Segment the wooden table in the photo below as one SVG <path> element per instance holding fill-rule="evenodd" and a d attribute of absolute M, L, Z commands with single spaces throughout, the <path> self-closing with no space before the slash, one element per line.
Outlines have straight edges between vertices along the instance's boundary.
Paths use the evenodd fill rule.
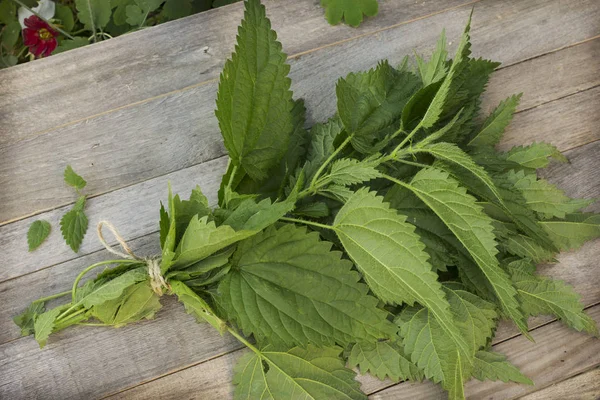
<path fill-rule="evenodd" d="M 101 219 L 109 219 L 140 255 L 158 252 L 158 207 L 170 180 L 175 192 L 188 193 L 198 183 L 214 204 L 217 188 L 227 160 L 213 112 L 218 75 L 233 46 L 237 25 L 243 13 L 239 3 L 34 62 L 0 71 L 0 297 L 0 399 L 90 399 L 94 398 L 161 399 L 228 399 L 232 393 L 232 367 L 243 351 L 232 337 L 222 337 L 207 324 L 199 325 L 168 297 L 157 319 L 117 329 L 75 327 L 57 334 L 42 351 L 31 337 L 21 338 L 11 319 L 33 299 L 66 290 L 82 267 L 109 257 L 95 237 L 93 226 Z M 380 0 L 380 15 L 367 21 L 358 29 L 327 25 L 317 0 L 267 0 L 268 13 L 290 58 L 294 96 L 306 98 L 310 121 L 322 121 L 334 112 L 334 83 L 347 72 L 368 69 L 385 57 L 396 63 L 414 50 L 429 54 L 444 26 L 453 52 L 471 7 L 475 7 L 472 33 L 474 54 L 504 63 L 491 81 L 482 107 L 488 111 L 509 94 L 525 91 L 519 110 L 500 148 L 543 140 L 554 144 L 570 158 L 571 164 L 551 166 L 543 175 L 573 196 L 600 197 L 600 3 L 596 0 L 430 0 Z M 531 319 L 530 325 L 535 344 L 528 342 L 509 324 L 502 324 L 493 345 L 536 382 L 536 386 L 474 381 L 467 383 L 468 398 L 504 399 L 524 396 L 528 399 L 597 399 L 600 395 L 600 340 L 570 330 L 550 317 Z M 590 315 L 600 322 L 599 239 L 574 252 L 560 254 L 558 264 L 541 266 L 541 272 L 575 285 Z M 88 181 L 90 228 L 78 255 L 63 244 L 57 223 L 76 198 L 62 182 L 62 172 L 68 163 Z M 412 399 L 444 397 L 438 385 L 382 382 L 362 376 L 363 389 L 374 399 Z M 34 253 L 27 253 L 26 232 L 32 221 L 39 218 L 49 220 L 54 228 L 48 241 Z M 600 212 L 600 203 L 588 209 Z"/>

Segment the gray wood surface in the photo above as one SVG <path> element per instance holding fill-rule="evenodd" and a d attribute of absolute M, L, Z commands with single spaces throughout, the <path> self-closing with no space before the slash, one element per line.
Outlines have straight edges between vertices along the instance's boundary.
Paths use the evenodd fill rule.
<path fill-rule="evenodd" d="M 75 197 L 62 183 L 62 170 L 68 162 L 88 180 L 90 227 L 102 218 L 113 222 L 139 255 L 157 253 L 158 202 L 165 199 L 168 180 L 176 192 L 186 194 L 198 183 L 213 203 L 226 160 L 213 113 L 216 78 L 233 45 L 233 33 L 241 15 L 240 4 L 198 15 L 0 72 L 0 250 L 4 256 L 0 275 L 0 399 L 76 399 L 109 397 L 222 399 L 231 397 L 231 370 L 242 346 L 229 336 L 222 337 L 209 326 L 196 324 L 173 299 L 166 298 L 157 319 L 118 329 L 79 327 L 60 332 L 41 352 L 32 338 L 22 338 L 10 319 L 35 298 L 68 289 L 81 268 L 108 257 L 90 230 L 78 255 L 63 245 L 57 222 Z M 326 25 L 317 0 L 266 0 L 268 11 L 291 59 L 294 95 L 306 97 L 311 121 L 322 120 L 334 111 L 333 90 L 335 79 L 351 71 L 372 67 L 382 57 L 396 62 L 413 49 L 429 53 L 442 27 L 446 27 L 452 52 L 469 10 L 474 5 L 473 38 L 475 55 L 498 59 L 504 64 L 491 81 L 482 108 L 490 111 L 500 100 L 518 91 L 526 92 L 501 148 L 543 140 L 553 143 L 569 157 L 570 164 L 553 164 L 543 175 L 573 196 L 600 197 L 600 134 L 599 123 L 600 5 L 597 1 L 529 0 L 434 1 L 382 0 L 380 14 L 357 29 Z M 467 384 L 469 397 L 503 399 L 537 392 L 539 399 L 570 393 L 593 393 L 594 388 L 575 391 L 567 378 L 589 383 L 588 370 L 600 365 L 598 340 L 566 329 L 547 316 L 529 320 L 536 345 L 526 342 L 511 324 L 501 323 L 494 345 L 536 380 L 536 387 L 476 382 Z M 573 284 L 593 318 L 600 319 L 600 274 L 596 273 L 600 244 L 599 239 L 575 251 L 559 255 L 559 264 L 541 266 L 541 272 Z M 375 398 L 435 398 L 442 394 L 436 385 L 383 382 L 361 375 L 362 387 Z M 49 220 L 55 227 L 47 243 L 34 253 L 27 253 L 25 235 L 30 223 L 39 217 Z M 46 118 L 35 120 L 30 116 L 43 111 Z M 593 204 L 588 210 L 600 212 L 600 204 Z"/>
<path fill-rule="evenodd" d="M 11 187 L 11 192 L 0 191 L 0 224 L 73 202 L 71 191 L 62 184 L 61 171 L 68 162 L 88 180 L 88 192 L 97 195 L 213 159 L 225 153 L 213 113 L 216 82 L 212 81 L 110 110 L 98 115 L 93 115 L 0 146 L 0 187 Z M 453 50 L 470 10 L 470 5 L 449 10 L 406 24 L 382 25 L 381 29 L 329 46 L 317 48 L 291 60 L 293 88 L 296 97 L 305 97 L 312 120 L 323 120 L 335 111 L 334 86 L 337 78 L 350 72 L 372 67 L 383 57 L 398 63 L 405 54 L 429 51 L 445 26 Z M 475 3 L 475 17 L 473 23 L 473 54 L 502 61 L 507 66 L 599 35 L 600 6 L 594 0 L 579 0 L 576 7 L 561 1 L 529 0 L 483 1 Z M 400 22 L 403 8 L 398 6 L 394 10 Z M 75 97 L 72 104 L 87 104 L 86 100 Z M 157 81 L 172 81 L 163 75 L 154 75 Z M 172 45 L 166 40 L 165 47 Z"/>
<path fill-rule="evenodd" d="M 573 377 L 552 385 L 544 389 L 522 397 L 521 400 L 596 400 L 600 399 L 600 369 L 596 368 L 592 370 Z"/>

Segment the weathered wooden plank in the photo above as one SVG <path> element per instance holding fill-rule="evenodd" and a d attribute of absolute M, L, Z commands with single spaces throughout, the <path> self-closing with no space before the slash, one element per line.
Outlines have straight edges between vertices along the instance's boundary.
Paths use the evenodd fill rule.
<path fill-rule="evenodd" d="M 198 183 L 210 198 L 214 200 L 221 175 L 226 164 L 226 160 L 222 158 L 188 168 L 99 196 L 90 200 L 87 207 L 91 226 L 101 219 L 109 219 L 118 226 L 125 239 L 131 239 L 145 235 L 157 229 L 157 203 L 165 198 L 167 181 L 172 181 L 175 191 L 186 194 Z M 69 207 L 62 207 L 34 217 L 23 219 L 16 222 L 0 226 L 0 247 L 3 253 L 6 268 L 0 269 L 0 281 L 8 279 L 75 258 L 75 256 L 67 246 L 63 244 L 58 227 L 58 221 Z M 551 107 L 561 110 L 570 122 L 572 132 L 582 132 L 574 136 L 570 142 L 564 140 L 564 131 L 557 129 L 556 113 L 544 112 L 543 106 L 517 114 L 510 129 L 511 137 L 518 137 L 522 143 L 532 142 L 529 137 L 548 132 L 542 139 L 555 144 L 563 151 L 573 146 L 579 146 L 597 138 L 598 134 L 594 120 L 587 117 L 594 116 L 600 101 L 600 96 L 589 96 L 600 87 L 583 92 L 553 103 L 549 103 Z M 28 227 L 37 218 L 47 219 L 56 228 L 42 247 L 33 253 L 28 253 L 25 238 Z M 80 256 L 100 249 L 99 243 L 93 238 L 86 238 L 80 250 Z M 524 124 L 521 130 L 519 118 L 530 113 L 536 113 L 536 124 L 533 130 L 530 124 Z M 589 179 L 586 174 L 582 179 L 594 180 L 592 175 Z M 177 157 L 174 153 L 168 157 Z M 578 101 L 581 96 L 585 100 Z"/>
<path fill-rule="evenodd" d="M 88 119 L 7 145 L 0 149 L 0 186 L 11 188 L 10 194 L 0 192 L 0 223 L 67 204 L 72 201 L 71 192 L 61 183 L 61 170 L 68 161 L 89 181 L 88 191 L 96 195 L 219 157 L 224 151 L 213 112 L 216 83 L 212 82 Z M 457 39 L 470 9 L 463 7 L 383 31 L 309 53 L 292 60 L 292 77 L 296 96 L 305 97 L 312 120 L 322 120 L 335 112 L 334 87 L 337 78 L 349 72 L 371 67 L 384 57 L 396 62 L 415 48 L 419 51 L 430 50 L 443 26 L 447 28 L 449 37 Z M 581 1 L 576 8 L 562 3 L 537 0 L 497 2 L 487 0 L 476 5 L 473 35 L 475 54 L 488 57 L 512 64 L 600 34 L 600 27 L 589 21 L 600 13 L 598 2 Z M 546 29 L 545 35 L 536 34 L 540 29 Z"/>
<path fill-rule="evenodd" d="M 507 355 L 508 359 L 535 382 L 538 387 L 543 387 L 572 375 L 580 373 L 596 366 L 600 365 L 600 340 L 584 334 L 571 330 L 557 322 L 553 322 L 534 331 L 536 335 L 536 343 L 532 343 L 522 336 L 510 340 L 494 346 L 493 350 Z M 468 399 L 476 399 L 497 400 L 511 398 L 536 391 L 536 386 L 519 385 L 512 383 L 507 384 L 502 382 L 483 382 L 472 380 L 466 384 L 465 391 Z M 372 395 L 368 398 L 373 400 L 432 399 L 445 399 L 446 397 L 440 386 L 428 382 L 423 384 L 405 382 Z M 596 305 L 587 311 L 596 321 L 600 321 L 600 305 Z"/>
<path fill-rule="evenodd" d="M 522 400 L 552 400 L 556 399 L 567 400 L 596 400 L 600 399 L 600 369 L 594 367 L 594 369 L 552 385 L 544 389 L 537 391 L 525 396 L 519 398 Z"/>
<path fill-rule="evenodd" d="M 5 392 L 11 399 L 21 393 L 33 396 L 36 392 L 34 388 L 39 387 L 56 397 L 63 398 L 94 397 L 131 387 L 139 382 L 155 378 L 239 348 L 239 344 L 219 336 L 216 332 L 206 325 L 199 329 L 192 319 L 182 315 L 180 308 L 167 301 L 164 311 L 159 314 L 157 321 L 140 324 L 118 330 L 99 328 L 72 329 L 65 331 L 51 341 L 48 349 L 40 352 L 31 338 L 18 339 L 0 346 L 0 359 L 7 361 L 0 364 L 0 376 L 10 376 L 10 383 L 6 388 L 0 385 L 0 398 Z M 83 265 L 101 258 L 104 254 L 98 253 L 81 260 L 77 260 L 1 283 L 0 290 L 4 305 L 0 306 L 0 326 L 11 326 L 10 318 L 24 308 L 28 302 L 41 295 L 68 289 L 73 278 Z M 599 241 L 586 244 L 580 251 L 565 253 L 559 256 L 560 264 L 540 267 L 543 273 L 573 284 L 586 304 L 594 304 L 600 301 L 598 274 L 594 273 L 600 250 Z M 131 243 L 140 254 L 150 254 L 157 248 L 156 235 Z M 97 364 L 109 367 L 119 377 L 113 377 L 107 372 L 101 375 L 88 375 L 89 366 Z M 516 334 L 513 328 L 501 328 L 498 333 L 497 340 L 503 340 Z M 12 328 L 7 335 L 2 334 L 3 340 L 15 338 L 18 331 Z M 132 368 L 128 360 L 133 360 L 145 368 Z M 141 346 L 137 341 L 141 335 L 146 335 L 145 344 Z M 44 374 L 49 365 L 53 366 L 50 378 Z M 532 327 L 548 319 L 536 319 L 531 322 Z M 110 354 L 103 350 L 103 346 L 110 346 Z M 67 382 L 62 386 L 54 384 L 63 380 Z M 16 354 L 24 354 L 25 360 L 21 360 Z M 71 347 L 78 347 L 78 351 L 71 351 Z M 177 361 L 172 355 L 173 351 L 177 354 Z M 373 385 L 370 381 L 362 380 L 366 384 Z M 179 351 L 183 346 L 188 352 Z M 589 174 L 596 174 L 594 168 Z M 164 356 L 167 361 L 161 365 Z M 29 382 L 22 386 L 19 382 Z M 222 379 L 215 375 L 214 380 Z"/>
<path fill-rule="evenodd" d="M 0 145 L 65 124 L 120 107 L 212 80 L 218 77 L 225 60 L 233 50 L 236 32 L 243 13 L 243 5 L 239 3 L 199 14 L 119 37 L 109 41 L 0 71 L 0 113 L 4 118 L 0 131 Z M 379 17 L 366 19 L 358 30 L 344 25 L 330 26 L 324 18 L 324 11 L 316 1 L 265 0 L 264 4 L 286 52 L 291 56 L 396 25 L 405 23 L 458 6 L 472 4 L 474 0 L 427 0 L 416 3 L 408 0 L 388 0 L 381 3 Z M 40 119 L 31 118 L 41 112 L 45 117 Z"/>
<path fill-rule="evenodd" d="M 592 365 L 600 365 L 600 341 L 562 326 L 558 321 L 532 331 L 536 339 L 536 344 L 530 342 L 520 336 L 494 346 L 494 350 L 506 354 L 510 360 L 518 366 L 540 386 L 549 379 L 544 376 L 551 375 L 555 379 L 588 369 Z M 208 400 L 232 398 L 233 390 L 231 379 L 234 366 L 238 358 L 248 350 L 244 349 L 195 366 L 113 395 L 109 399 L 126 399 L 130 400 L 154 398 L 169 399 L 192 398 L 200 398 Z M 404 382 L 370 396 L 372 400 L 395 399 L 443 399 L 447 398 L 439 386 L 429 383 L 414 383 Z M 505 394 L 507 387 L 521 387 L 518 385 L 489 382 L 481 382 L 473 380 L 466 385 L 468 399 L 484 398 L 505 399 L 512 396 Z M 600 320 L 600 305 L 587 310 L 589 314 L 598 321 Z M 486 397 L 489 386 L 501 393 L 492 397 Z M 560 363 L 557 359 L 566 361 Z M 364 377 L 357 377 L 362 381 Z"/>

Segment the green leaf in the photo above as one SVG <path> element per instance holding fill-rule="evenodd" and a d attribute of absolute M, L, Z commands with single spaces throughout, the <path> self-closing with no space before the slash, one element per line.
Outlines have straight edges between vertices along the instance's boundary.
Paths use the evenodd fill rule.
<path fill-rule="evenodd" d="M 472 349 L 471 354 L 475 354 L 480 349 L 485 346 L 496 327 L 496 319 L 499 317 L 495 311 L 495 306 L 474 294 L 463 289 L 460 284 L 449 283 L 445 283 L 444 288 L 449 303 L 457 324 L 463 336 Z"/>
<path fill-rule="evenodd" d="M 1 32 L 1 42 L 6 48 L 11 49 L 17 42 L 19 38 L 21 31 L 21 27 L 18 21 L 11 21 L 5 25 Z"/>
<path fill-rule="evenodd" d="M 330 210 L 326 203 L 322 202 L 314 202 L 305 205 L 301 205 L 295 208 L 293 214 L 307 217 L 316 218 L 326 217 L 330 215 Z"/>
<path fill-rule="evenodd" d="M 292 198 L 282 202 L 271 203 L 271 199 L 265 199 L 257 203 L 254 199 L 246 199 L 224 220 L 223 225 L 228 225 L 238 231 L 242 230 L 259 231 L 274 223 L 294 208 L 295 203 Z"/>
<path fill-rule="evenodd" d="M 486 145 L 493 146 L 499 143 L 506 128 L 511 121 L 514 113 L 519 103 L 522 93 L 512 96 L 501 102 L 498 106 L 488 117 L 484 122 L 478 133 L 467 143 L 472 146 L 482 146 Z"/>
<path fill-rule="evenodd" d="M 206 321 L 210 324 L 222 334 L 227 330 L 227 325 L 225 321 L 218 318 L 207 303 L 184 283 L 173 279 L 170 283 L 172 293 L 176 294 L 180 302 L 183 303 L 188 314 L 195 316 L 198 322 Z"/>
<path fill-rule="evenodd" d="M 358 27 L 363 20 L 363 14 L 367 16 L 375 16 L 378 12 L 378 4 L 377 0 L 321 0 L 321 4 L 325 9 L 325 16 L 328 22 L 332 25 L 337 25 L 344 19 L 345 23 L 354 27 Z"/>
<path fill-rule="evenodd" d="M 175 217 L 175 247 L 179 243 L 192 218 L 196 216 L 200 218 L 211 215 L 211 211 L 206 198 L 202 193 L 198 185 L 192 192 L 189 200 L 181 200 L 178 194 L 173 197 L 173 206 Z"/>
<path fill-rule="evenodd" d="M 62 4 L 55 4 L 55 18 L 59 19 L 61 23 L 63 29 L 68 32 L 71 32 L 75 24 L 73 12 L 71 8 Z"/>
<path fill-rule="evenodd" d="M 351 73 L 337 82 L 336 88 L 338 112 L 346 131 L 359 139 L 372 139 L 375 133 L 391 125 L 399 119 L 404 106 L 419 86 L 419 80 L 415 75 L 409 72 L 400 72 L 391 67 L 388 62 L 380 62 L 377 68 L 365 72 Z"/>
<path fill-rule="evenodd" d="M 71 186 L 77 190 L 81 190 L 86 186 L 87 182 L 80 176 L 74 171 L 69 164 L 64 171 L 64 179 L 65 183 Z"/>
<path fill-rule="evenodd" d="M 165 2 L 165 0 L 135 0 L 136 4 L 141 8 L 144 13 L 149 13 L 154 11 L 158 9 L 163 2 Z"/>
<path fill-rule="evenodd" d="M 425 62 L 421 57 L 417 55 L 416 58 L 418 70 L 423 84 L 423 86 L 428 86 L 444 78 L 447 72 L 447 68 L 446 64 L 447 56 L 446 44 L 447 40 L 445 34 L 445 30 L 443 30 L 438 41 L 436 49 L 431 56 L 428 62 Z"/>
<path fill-rule="evenodd" d="M 132 4 L 125 7 L 126 23 L 132 26 L 142 26 L 145 20 L 145 12 L 138 5 Z"/>
<path fill-rule="evenodd" d="M 168 212 L 165 210 L 164 206 L 161 201 L 160 215 L 159 224 L 160 239 L 161 249 L 164 248 L 164 244 L 170 229 L 170 220 Z"/>
<path fill-rule="evenodd" d="M 0 0 L 0 23 L 6 25 L 16 20 L 16 3 L 12 0 Z"/>
<path fill-rule="evenodd" d="M 192 14 L 192 0 L 166 0 L 163 6 L 161 14 L 164 17 L 169 20 L 173 20 L 181 18 Z"/>
<path fill-rule="evenodd" d="M 305 181 L 309 184 L 317 171 L 325 161 L 335 150 L 334 143 L 335 139 L 339 136 L 343 128 L 342 123 L 339 117 L 335 117 L 330 119 L 326 124 L 318 123 L 313 126 L 310 132 L 311 141 L 309 145 L 305 163 L 302 169 L 305 175 Z"/>
<path fill-rule="evenodd" d="M 88 45 L 89 43 L 88 39 L 83 37 L 74 37 L 73 41 L 70 39 L 66 39 L 62 40 L 60 44 L 53 53 L 54 54 L 55 54 L 70 50 Z"/>
<path fill-rule="evenodd" d="M 245 3 L 245 14 L 238 32 L 236 47 L 231 59 L 226 62 L 219 83 L 216 114 L 226 147 L 234 165 L 241 166 L 248 175 L 257 182 L 265 179 L 270 168 L 276 165 L 286 152 L 293 126 L 291 113 L 293 106 L 290 80 L 287 76 L 290 66 L 285 63 L 286 57 L 266 16 L 264 6 L 257 0 L 250 0 Z"/>
<path fill-rule="evenodd" d="M 403 338 L 404 349 L 406 353 L 411 354 L 411 361 L 424 371 L 424 375 L 436 383 L 441 382 L 444 389 L 448 391 L 449 399 L 464 399 L 464 391 L 463 384 L 471 374 L 472 366 L 472 356 L 461 352 L 457 348 L 455 343 L 440 324 L 437 318 L 433 317 L 426 307 L 418 310 L 413 307 L 404 309 L 397 321 L 401 328 L 400 333 Z"/>
<path fill-rule="evenodd" d="M 348 186 L 368 181 L 380 177 L 381 173 L 376 168 L 379 164 L 377 160 L 371 160 L 369 159 L 361 161 L 355 159 L 343 158 L 332 163 L 331 170 L 328 175 L 323 178 L 324 181 L 344 186 Z"/>
<path fill-rule="evenodd" d="M 467 346 L 456 327 L 441 285 L 437 280 L 437 276 L 432 270 L 422 244 L 414 231 L 414 227 L 406 222 L 406 217 L 389 208 L 389 204 L 383 202 L 382 198 L 368 192 L 367 188 L 362 188 L 353 195 L 337 214 L 334 223 L 334 227 L 346 251 L 362 273 L 368 285 L 379 298 L 388 303 L 395 304 L 407 303 L 411 305 L 417 302 L 428 308 L 457 351 L 467 354 Z"/>
<path fill-rule="evenodd" d="M 481 381 L 490 380 L 495 381 L 500 380 L 504 382 L 511 382 L 509 381 L 530 385 L 534 385 L 533 381 L 521 373 L 519 369 L 506 360 L 505 356 L 499 353 L 484 351 L 480 351 L 476 353 L 475 358 L 473 374 L 474 377 Z"/>
<path fill-rule="evenodd" d="M 64 239 L 74 252 L 78 252 L 80 246 L 87 230 L 88 224 L 88 219 L 84 212 L 86 200 L 86 196 L 80 196 L 72 209 L 63 216 L 60 221 L 61 231 Z"/>
<path fill-rule="evenodd" d="M 324 192 L 329 194 L 343 203 L 347 202 L 349 198 L 353 195 L 354 192 L 348 188 L 344 186 L 338 185 L 330 185 L 325 188 L 320 190 L 320 192 Z"/>
<path fill-rule="evenodd" d="M 49 337 L 53 330 L 55 325 L 55 321 L 62 309 L 59 308 L 55 308 L 45 312 L 36 316 L 34 322 L 34 335 L 35 339 L 39 344 L 40 348 L 42 348 L 46 345 L 48 337 Z"/>
<path fill-rule="evenodd" d="M 445 172 L 432 168 L 427 168 L 419 171 L 407 187 L 411 190 L 440 217 L 456 237 L 469 252 L 493 288 L 495 295 L 503 310 L 516 324 L 523 333 L 527 335 L 527 325 L 516 299 L 516 291 L 505 271 L 500 267 L 496 258 L 497 251 L 495 237 L 491 220 L 476 203 L 475 198 L 467 194 L 465 189 Z"/>
<path fill-rule="evenodd" d="M 34 326 L 34 322 L 36 318 L 39 314 L 43 313 L 45 307 L 43 302 L 36 303 L 31 303 L 25 311 L 21 314 L 13 318 L 14 323 L 21 329 L 21 336 L 29 336 L 35 332 Z"/>
<path fill-rule="evenodd" d="M 76 6 L 78 19 L 84 26 L 89 31 L 95 32 L 105 27 L 110 20 L 111 14 L 111 9 L 110 0 L 75 0 L 75 4 Z"/>
<path fill-rule="evenodd" d="M 421 381 L 423 377 L 422 371 L 414 364 L 410 360 L 405 354 L 400 345 L 394 342 L 386 341 L 380 341 L 373 343 L 357 343 L 353 345 L 348 360 L 349 366 L 354 367 L 358 366 L 362 374 L 370 373 L 383 381 L 387 377 L 396 382 L 403 380 Z"/>
<path fill-rule="evenodd" d="M 568 214 L 573 213 L 593 203 L 595 200 L 576 199 L 572 199 L 566 196 L 562 190 L 542 179 L 538 180 L 535 174 L 527 174 L 523 171 L 516 171 L 512 170 L 504 174 L 504 178 L 511 182 L 514 187 L 522 193 L 528 207 L 532 210 L 540 214 L 543 219 L 558 218 L 563 218 Z"/>
<path fill-rule="evenodd" d="M 381 338 L 387 338 L 395 335 L 396 329 L 386 318 L 387 313 L 377 307 L 377 299 L 367 295 L 368 289 L 366 285 L 359 283 L 359 275 L 352 269 L 352 263 L 340 258 L 342 253 L 331 251 L 331 243 L 319 240 L 318 232 L 307 233 L 305 228 L 287 224 L 279 228 L 271 227 L 240 244 L 232 259 L 233 268 L 221 282 L 219 289 L 223 305 L 229 316 L 233 318 L 247 335 L 252 333 L 259 343 L 265 342 L 288 345 L 313 343 L 318 346 L 327 346 L 336 343 L 346 344 L 361 341 L 374 342 Z"/>
<path fill-rule="evenodd" d="M 99 305 L 93 307 L 92 315 L 106 324 L 112 325 L 116 327 L 120 327 L 130 323 L 136 322 L 144 318 L 151 320 L 161 307 L 160 298 L 152 289 L 148 281 L 143 281 L 130 286 L 124 290 L 120 297 L 113 300 L 106 301 Z"/>
<path fill-rule="evenodd" d="M 504 238 L 499 240 L 500 247 L 505 251 L 513 255 L 521 257 L 528 258 L 537 263 L 550 262 L 554 260 L 555 253 L 546 249 L 538 244 L 535 240 L 525 235 L 513 231 Z"/>
<path fill-rule="evenodd" d="M 345 367 L 339 355 L 341 351 L 340 347 L 326 348 L 318 348 L 309 344 L 306 349 L 296 347 L 286 351 L 277 351 L 269 347 L 254 353 L 248 353 L 241 357 L 234 368 L 233 382 L 236 386 L 234 396 L 235 400 L 248 399 L 268 399 L 277 400 L 300 399 L 357 400 L 366 400 L 367 396 L 360 391 L 359 383 L 354 380 L 355 373 Z"/>
<path fill-rule="evenodd" d="M 50 233 L 51 227 L 50 223 L 44 220 L 36 220 L 31 224 L 27 234 L 27 239 L 30 252 L 38 248 L 45 240 Z"/>
<path fill-rule="evenodd" d="M 561 162 L 568 162 L 567 158 L 561 154 L 555 146 L 547 143 L 539 142 L 541 143 L 534 143 L 528 146 L 521 146 L 513 147 L 505 156 L 507 161 L 513 162 L 523 167 L 532 169 L 545 168 L 549 163 L 549 159 L 552 158 Z"/>
<path fill-rule="evenodd" d="M 435 97 L 441 86 L 444 81 L 440 80 L 430 84 L 420 89 L 411 97 L 402 110 L 401 121 L 401 125 L 402 129 L 407 130 L 412 129 L 416 126 L 418 121 L 424 117 L 422 116 L 426 113 L 429 106 Z"/>
<path fill-rule="evenodd" d="M 547 314 L 554 315 L 570 327 L 579 331 L 584 331 L 590 334 L 598 336 L 598 329 L 594 320 L 583 312 L 584 306 L 580 301 L 579 296 L 572 287 L 561 281 L 556 280 L 532 274 L 520 269 L 509 267 L 511 277 L 518 291 L 518 295 L 523 311 L 529 316 L 535 316 L 543 314 Z"/>
<path fill-rule="evenodd" d="M 199 218 L 195 215 L 191 220 L 175 252 L 174 259 L 169 269 L 180 269 L 185 268 L 193 264 L 234 243 L 249 237 L 257 233 L 257 231 L 245 230 L 236 231 L 231 226 L 225 225 L 217 227 L 214 222 L 208 222 L 207 217 Z"/>
<path fill-rule="evenodd" d="M 571 250 L 579 248 L 587 241 L 600 237 L 600 215 L 591 213 L 574 213 L 566 216 L 565 220 L 549 221 L 544 221 L 540 223 L 548 233 L 553 242 L 562 250 Z"/>
<path fill-rule="evenodd" d="M 82 304 L 87 310 L 94 306 L 98 306 L 107 301 L 117 299 L 123 292 L 125 290 L 136 283 L 148 279 L 147 268 L 136 268 L 136 269 L 128 271 L 103 284 L 96 286 L 85 296 L 78 301 L 78 304 Z"/>
<path fill-rule="evenodd" d="M 471 17 L 470 16 L 460 42 L 454 59 L 448 73 L 436 93 L 424 114 L 419 125 L 423 128 L 430 128 L 436 123 L 446 110 L 449 102 L 457 93 L 462 83 L 458 77 L 469 64 L 468 57 L 471 53 L 470 48 L 471 47 L 469 34 L 470 30 Z"/>

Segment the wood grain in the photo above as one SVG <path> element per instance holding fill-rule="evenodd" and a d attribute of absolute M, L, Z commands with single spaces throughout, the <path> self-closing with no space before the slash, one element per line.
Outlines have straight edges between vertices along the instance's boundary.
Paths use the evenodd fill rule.
<path fill-rule="evenodd" d="M 600 369 L 594 367 L 594 369 L 552 385 L 546 388 L 524 396 L 519 398 L 521 400 L 596 400 L 600 399 Z"/>
<path fill-rule="evenodd" d="M 88 193 L 97 195 L 216 158 L 225 153 L 213 112 L 216 82 L 211 82 L 83 120 L 57 129 L 9 143 L 0 148 L 0 186 L 12 188 L 10 192 L 0 191 L 0 224 L 73 202 L 72 192 L 62 184 L 61 172 L 68 162 L 88 181 Z M 323 120 L 335 111 L 334 88 L 336 79 L 350 72 L 373 67 L 379 60 L 387 58 L 395 63 L 414 49 L 427 54 L 434 45 L 441 29 L 445 25 L 453 50 L 470 9 L 462 7 L 416 21 L 314 51 L 291 60 L 294 95 L 306 98 L 311 122 Z M 476 4 L 473 26 L 473 54 L 513 64 L 598 35 L 600 26 L 589 21 L 600 17 L 599 3 L 588 0 L 579 2 L 576 8 L 557 1 L 527 0 L 510 0 L 499 2 L 487 0 Z M 73 104 L 83 103 L 80 99 L 70 98 Z M 578 64 L 592 68 L 593 64 Z"/>
<path fill-rule="evenodd" d="M 571 376 L 600 365 L 600 340 L 584 334 L 571 330 L 558 322 L 554 322 L 534 330 L 536 343 L 532 343 L 522 336 L 510 340 L 493 346 L 493 350 L 507 355 L 508 359 L 535 382 L 536 386 L 519 385 L 514 383 L 469 381 L 465 387 L 465 394 L 468 399 L 502 400 L 535 392 L 537 387 L 544 387 L 565 376 Z M 369 396 L 373 400 L 446 399 L 440 386 L 428 383 L 402 383 Z M 600 305 L 591 308 L 587 311 L 596 321 L 600 321 Z"/>
<path fill-rule="evenodd" d="M 600 350 L 600 341 L 562 326 L 559 322 L 553 322 L 532 331 L 536 340 L 536 345 L 519 336 L 494 346 L 494 351 L 502 352 L 525 373 L 536 382 L 538 386 L 545 382 L 551 369 L 555 369 L 554 376 L 568 375 L 574 371 L 580 371 L 600 363 L 600 356 L 594 352 Z M 233 397 L 233 387 L 231 383 L 232 371 L 237 360 L 248 350 L 244 349 L 210 361 L 114 395 L 107 398 L 114 399 L 132 400 L 153 398 L 170 399 L 228 399 Z M 420 384 L 405 382 L 379 392 L 368 397 L 373 400 L 394 399 L 447 399 L 440 387 L 429 382 Z M 519 385 L 490 382 L 481 382 L 473 380 L 466 385 L 468 399 L 487 398 L 489 386 L 501 393 L 491 398 L 504 399 L 512 397 L 504 394 L 516 390 L 511 388 L 524 386 Z M 587 310 L 589 314 L 598 321 L 600 320 L 600 305 Z M 365 387 L 363 375 L 357 377 L 363 384 L 362 389 L 367 393 L 371 393 L 374 387 Z M 569 360 L 565 363 L 556 360 L 566 360 L 568 354 Z"/>
<path fill-rule="evenodd" d="M 0 71 L 0 113 L 4 120 L 0 128 L 0 145 L 77 120 L 206 82 L 217 78 L 226 59 L 233 50 L 237 28 L 243 14 L 243 4 L 238 3 L 118 37 L 108 41 Z M 378 18 L 367 18 L 358 30 L 344 25 L 331 26 L 325 21 L 323 9 L 316 0 L 264 0 L 268 15 L 286 52 L 291 55 L 311 51 L 317 48 L 431 15 L 453 7 L 470 5 L 474 0 L 429 0 L 416 2 L 408 0 L 387 0 L 381 3 Z M 41 112 L 45 115 L 42 119 L 31 118 Z M 44 98 L 53 101 L 39 101 Z"/>
<path fill-rule="evenodd" d="M 90 226 L 94 226 L 100 219 L 108 219 L 117 226 L 124 238 L 130 240 L 156 231 L 157 225 L 159 200 L 165 201 L 167 182 L 171 182 L 175 191 L 184 195 L 188 193 L 198 184 L 214 204 L 217 189 L 227 161 L 224 157 L 215 160 L 161 176 L 90 199 L 87 208 Z M 0 226 L 0 249 L 2 249 L 5 265 L 0 271 L 0 282 L 98 251 L 101 247 L 92 234 L 84 239 L 80 252 L 77 256 L 65 245 L 58 229 L 58 222 L 69 207 L 64 206 L 45 213 Z M 556 128 L 557 124 L 567 124 L 556 120 L 556 113 L 544 112 L 541 107 L 525 111 L 517 115 L 510 127 L 509 141 L 518 138 L 523 144 L 535 141 L 529 137 L 543 136 L 543 140 L 555 144 L 562 151 L 574 146 L 580 146 L 598 138 L 598 129 L 594 122 L 600 97 L 589 95 L 600 88 L 595 88 L 548 104 L 565 115 L 564 119 L 568 119 L 571 131 L 578 134 L 574 134 L 571 141 L 566 140 L 564 131 Z M 55 228 L 48 239 L 39 250 L 31 253 L 27 252 L 26 234 L 30 224 L 37 219 L 47 219 Z M 588 182 L 577 189 L 572 190 L 586 191 L 598 182 L 593 169 L 582 168 L 580 182 Z M 537 121 L 534 127 L 529 123 L 520 123 L 529 119 Z M 528 117 L 528 113 L 536 113 L 535 119 Z M 589 162 L 598 162 L 592 155 Z M 586 161 L 577 165 L 585 165 Z M 75 198 L 71 192 L 70 197 Z"/>

